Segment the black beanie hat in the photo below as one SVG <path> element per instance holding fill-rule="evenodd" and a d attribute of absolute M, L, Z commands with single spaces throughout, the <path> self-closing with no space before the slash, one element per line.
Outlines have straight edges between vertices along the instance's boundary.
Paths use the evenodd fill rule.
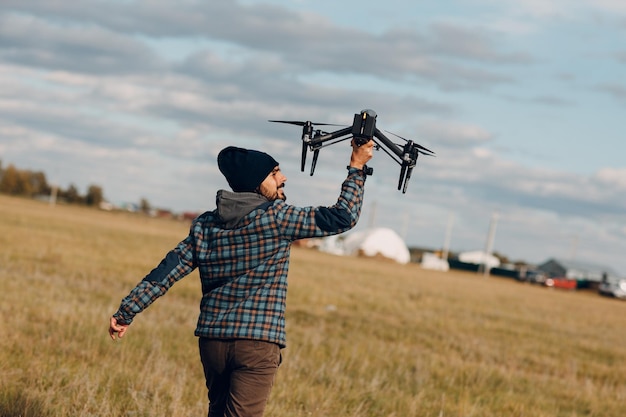
<path fill-rule="evenodd" d="M 257 188 L 273 170 L 279 163 L 268 154 L 258 151 L 229 146 L 220 151 L 217 158 L 218 166 L 223 175 L 224 175 L 233 191 L 238 192 L 254 192 Z"/>

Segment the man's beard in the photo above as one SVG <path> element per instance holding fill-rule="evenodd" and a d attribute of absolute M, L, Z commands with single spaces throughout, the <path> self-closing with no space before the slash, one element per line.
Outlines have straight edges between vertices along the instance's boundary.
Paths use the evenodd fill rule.
<path fill-rule="evenodd" d="M 284 185 L 281 185 L 275 192 L 271 193 L 262 187 L 260 189 L 260 194 L 267 198 L 269 201 L 273 201 L 280 200 L 286 201 L 287 197 L 284 193 Z M 281 190 L 283 190 L 283 192 L 282 197 L 279 192 Z"/>

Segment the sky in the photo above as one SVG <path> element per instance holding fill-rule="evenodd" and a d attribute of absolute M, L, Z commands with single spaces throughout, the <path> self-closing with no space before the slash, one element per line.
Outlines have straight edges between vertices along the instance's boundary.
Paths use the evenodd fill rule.
<path fill-rule="evenodd" d="M 366 108 L 377 112 L 377 127 L 414 141 L 436 152 L 436 157 L 420 157 L 405 194 L 397 190 L 399 166 L 380 150 L 369 164 L 375 171 L 367 180 L 363 210 L 358 228 L 391 227 L 411 245 L 455 252 L 487 249 L 489 227 L 494 231 L 492 249 L 514 261 L 541 263 L 551 258 L 567 259 L 607 266 L 626 276 L 626 121 L 626 3 L 622 0 L 390 0 L 383 2 L 312 0 L 282 1 L 100 0 L 2 0 L 0 7 L 0 159 L 4 165 L 45 172 L 49 183 L 65 188 L 74 184 L 83 194 L 91 184 L 101 186 L 108 201 L 119 204 L 147 199 L 153 207 L 200 212 L 214 209 L 216 190 L 229 187 L 217 168 L 216 157 L 221 148 L 231 145 L 262 150 L 275 157 L 288 179 L 285 188 L 289 203 L 303 206 L 332 205 L 336 201 L 350 155 L 348 141 L 323 148 L 314 175 L 300 171 L 301 128 L 272 122 L 267 120 L 299 120 L 350 125 L 355 114 Z"/>

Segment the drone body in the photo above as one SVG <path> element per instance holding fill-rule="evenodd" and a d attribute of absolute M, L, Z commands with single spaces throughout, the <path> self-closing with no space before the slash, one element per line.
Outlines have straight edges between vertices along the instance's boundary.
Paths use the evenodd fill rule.
<path fill-rule="evenodd" d="M 405 141 L 404 145 L 395 144 L 382 133 L 376 126 L 377 113 L 370 109 L 366 109 L 354 115 L 352 126 L 346 127 L 333 132 L 327 133 L 313 127 L 316 125 L 337 126 L 332 124 L 295 121 L 269 120 L 272 122 L 292 124 L 302 126 L 302 140 L 301 171 L 304 171 L 307 152 L 313 151 L 310 175 L 313 175 L 319 154 L 321 148 L 349 139 L 354 138 L 356 144 L 360 146 L 372 140 L 376 143 L 378 149 L 382 149 L 401 166 L 398 189 L 405 193 L 414 167 L 420 154 L 434 157 L 434 152 L 418 144 L 394 134 L 393 135 Z M 373 169 L 366 166 L 363 171 L 368 175 L 372 175 Z"/>

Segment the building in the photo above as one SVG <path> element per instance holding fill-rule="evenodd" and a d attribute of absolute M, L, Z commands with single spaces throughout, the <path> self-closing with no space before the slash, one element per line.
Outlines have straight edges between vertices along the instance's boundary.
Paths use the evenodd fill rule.
<path fill-rule="evenodd" d="M 548 278 L 561 278 L 579 282 L 579 287 L 586 286 L 597 287 L 601 282 L 609 280 L 616 280 L 619 276 L 614 270 L 609 267 L 581 261 L 567 260 L 552 258 L 537 267 L 539 271 L 543 272 Z"/>

